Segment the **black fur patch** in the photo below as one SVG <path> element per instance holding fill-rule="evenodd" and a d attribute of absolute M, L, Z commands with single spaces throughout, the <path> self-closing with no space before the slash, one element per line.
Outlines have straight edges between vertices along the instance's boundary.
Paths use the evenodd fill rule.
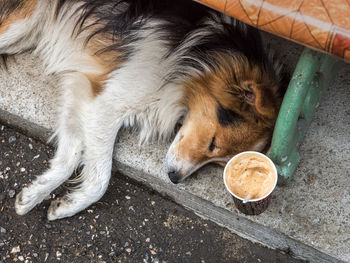
<path fill-rule="evenodd" d="M 265 53 L 261 37 L 259 31 L 255 28 L 252 27 L 232 18 L 230 22 L 225 21 L 222 15 L 217 16 L 210 19 L 214 20 L 216 25 L 222 25 L 222 29 L 219 30 L 218 28 L 212 25 L 201 25 L 207 29 L 211 34 L 197 44 L 198 45 L 193 46 L 191 51 L 194 52 L 198 51 L 205 52 L 213 51 L 232 52 L 237 52 L 241 53 L 247 57 L 249 61 L 254 62 L 260 62 L 264 61 L 267 57 Z"/>
<path fill-rule="evenodd" d="M 217 115 L 219 123 L 224 126 L 233 125 L 235 125 L 245 120 L 244 119 L 244 118 L 232 110 L 226 109 L 221 105 L 219 103 L 219 105 L 217 108 Z"/>
<path fill-rule="evenodd" d="M 82 11 L 82 15 L 79 19 L 76 28 L 80 32 L 96 26 L 97 30 L 88 36 L 87 42 L 97 34 L 101 34 L 116 41 L 112 44 L 99 52 L 117 51 L 121 53 L 126 59 L 133 51 L 131 44 L 140 40 L 140 30 L 146 26 L 151 19 L 157 19 L 165 21 L 159 27 L 158 32 L 164 34 L 164 40 L 174 47 L 180 44 L 186 34 L 192 29 L 194 24 L 205 14 L 207 9 L 201 5 L 189 0 L 179 0 L 175 1 L 169 0 L 59 0 L 56 10 L 56 17 L 59 17 L 61 11 L 66 7 L 75 3 L 82 3 L 81 8 L 77 11 Z M 92 24 L 87 22 L 90 17 L 94 17 Z"/>
<path fill-rule="evenodd" d="M 273 68 L 258 30 L 234 19 L 229 20 L 222 15 L 213 15 L 215 12 L 191 0 L 73 0 L 58 0 L 56 11 L 57 18 L 64 8 L 76 3 L 82 3 L 81 8 L 82 14 L 76 26 L 79 32 L 96 26 L 97 30 L 91 33 L 86 42 L 96 35 L 101 34 L 114 40 L 112 44 L 99 52 L 117 51 L 126 60 L 134 51 L 132 43 L 140 40 L 140 30 L 144 29 L 150 20 L 155 19 L 164 21 L 158 25 L 157 32 L 169 47 L 169 55 L 180 50 L 181 56 L 176 70 L 165 78 L 170 81 L 175 80 L 193 73 L 192 69 L 203 71 L 204 67 L 213 69 L 217 68 L 219 62 L 210 55 L 210 51 L 221 51 L 230 54 L 238 53 L 247 57 L 249 62 L 270 70 L 273 77 L 274 75 Z M 192 32 L 204 32 L 197 34 L 191 42 Z M 191 45 L 187 47 L 189 40 Z M 208 23 L 203 23 L 206 19 Z M 186 46 L 185 51 L 182 49 Z"/>

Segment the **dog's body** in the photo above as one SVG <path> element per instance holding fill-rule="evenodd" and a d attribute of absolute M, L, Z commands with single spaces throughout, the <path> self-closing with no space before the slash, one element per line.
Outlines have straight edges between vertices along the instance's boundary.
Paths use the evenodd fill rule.
<path fill-rule="evenodd" d="M 0 54 L 14 54 L 31 50 L 41 57 L 45 65 L 46 73 L 59 75 L 61 81 L 59 87 L 62 91 L 62 103 L 57 132 L 58 148 L 49 170 L 35 180 L 17 196 L 15 207 L 18 214 L 25 214 L 71 176 L 72 172 L 82 163 L 83 167 L 79 180 L 79 186 L 62 198 L 52 202 L 47 217 L 52 220 L 73 215 L 100 199 L 107 187 L 111 172 L 114 140 L 121 126 L 136 127 L 139 131 L 141 142 L 169 139 L 174 132 L 175 125 L 184 117 L 184 124 L 177 134 L 168 152 L 166 160 L 170 180 L 175 183 L 183 179 L 208 162 L 224 163 L 236 153 L 246 150 L 264 150 L 268 145 L 281 101 L 280 86 L 280 67 L 267 55 L 257 31 L 235 20 L 208 11 L 201 6 L 190 1 L 150 0 L 50 0 L 0 0 Z"/>

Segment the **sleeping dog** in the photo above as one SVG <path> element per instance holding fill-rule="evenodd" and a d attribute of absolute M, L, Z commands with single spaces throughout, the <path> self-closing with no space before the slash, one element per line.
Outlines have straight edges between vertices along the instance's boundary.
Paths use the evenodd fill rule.
<path fill-rule="evenodd" d="M 264 151 L 268 147 L 281 102 L 281 89 L 283 82 L 281 66 L 265 48 L 258 31 L 236 20 L 209 10 L 189 0 L 10 0 L 0 0 L 0 52 L 2 60 L 6 63 L 6 56 L 30 50 L 42 59 L 47 74 L 56 74 L 60 80 L 57 88 L 61 90 L 62 100 L 55 137 L 58 143 L 57 150 L 51 162 L 51 168 L 34 180 L 17 195 L 15 205 L 16 212 L 21 215 L 25 214 L 68 179 L 77 167 L 83 166 L 78 178 L 79 184 L 63 197 L 52 201 L 48 211 L 48 219 L 53 220 L 74 215 L 100 199 L 105 192 L 111 175 L 113 146 L 120 127 L 137 127 L 141 144 L 153 140 L 167 140 L 172 137 L 177 123 L 183 119 L 183 126 L 178 130 L 166 156 L 166 165 L 170 181 L 177 184 L 199 168 L 210 162 L 225 164 L 233 155 L 246 150 Z"/>

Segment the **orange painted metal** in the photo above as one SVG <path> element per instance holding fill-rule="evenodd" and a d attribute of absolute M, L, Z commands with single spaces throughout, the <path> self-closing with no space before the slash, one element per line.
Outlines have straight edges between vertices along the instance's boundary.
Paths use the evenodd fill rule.
<path fill-rule="evenodd" d="M 296 42 L 303 45 L 314 48 L 321 51 L 333 54 L 350 62 L 350 0 L 195 0 L 215 9 L 245 22 L 260 29 Z"/>

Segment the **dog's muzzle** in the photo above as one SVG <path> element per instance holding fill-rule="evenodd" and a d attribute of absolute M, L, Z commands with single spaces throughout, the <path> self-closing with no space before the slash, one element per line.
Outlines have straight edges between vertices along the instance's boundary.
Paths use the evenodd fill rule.
<path fill-rule="evenodd" d="M 187 176 L 191 174 L 191 171 L 193 171 L 194 166 L 191 161 L 181 158 L 178 155 L 179 152 L 178 147 L 178 143 L 181 139 L 180 133 L 178 133 L 170 147 L 166 155 L 166 163 L 167 171 L 169 178 L 172 183 L 177 184 L 184 180 Z"/>

